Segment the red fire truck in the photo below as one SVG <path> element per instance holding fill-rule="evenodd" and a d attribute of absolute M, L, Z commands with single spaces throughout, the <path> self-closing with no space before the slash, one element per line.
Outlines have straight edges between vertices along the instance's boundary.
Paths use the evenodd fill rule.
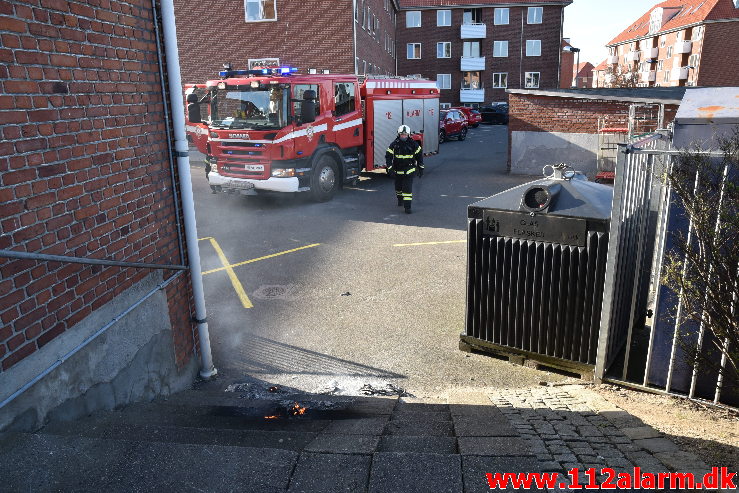
<path fill-rule="evenodd" d="M 385 167 L 385 151 L 402 123 L 409 125 L 426 154 L 438 151 L 439 92 L 435 82 L 419 79 L 358 77 L 353 75 L 315 74 L 298 74 L 294 68 L 280 67 L 249 70 L 225 70 L 219 73 L 220 78 L 206 83 L 186 86 L 188 138 L 206 157 L 206 175 L 213 192 L 236 192 L 254 194 L 260 191 L 310 192 L 317 201 L 330 200 L 341 184 L 356 182 L 361 172 Z"/>

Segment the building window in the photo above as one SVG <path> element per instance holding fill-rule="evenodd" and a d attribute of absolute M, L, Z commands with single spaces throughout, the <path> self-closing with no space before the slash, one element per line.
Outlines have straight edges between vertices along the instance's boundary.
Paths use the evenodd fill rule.
<path fill-rule="evenodd" d="M 421 11 L 407 11 L 406 14 L 406 27 L 409 28 L 421 27 Z"/>
<path fill-rule="evenodd" d="M 277 20 L 276 13 L 276 0 L 245 0 L 245 22 L 252 22 L 273 21 Z"/>
<path fill-rule="evenodd" d="M 538 88 L 540 79 L 540 72 L 525 72 L 525 88 Z"/>
<path fill-rule="evenodd" d="M 657 66 L 657 70 L 659 71 L 663 70 L 663 64 L 664 60 L 659 60 Z"/>
<path fill-rule="evenodd" d="M 480 71 L 475 71 L 473 72 L 463 72 L 462 89 L 480 89 Z"/>
<path fill-rule="evenodd" d="M 437 26 L 451 26 L 451 10 L 437 10 Z"/>
<path fill-rule="evenodd" d="M 359 18 L 359 14 L 360 4 L 358 0 L 355 5 L 354 16 L 354 21 L 357 22 L 358 22 Z"/>
<path fill-rule="evenodd" d="M 437 86 L 440 90 L 443 89 L 451 89 L 451 74 L 437 74 Z"/>
<path fill-rule="evenodd" d="M 667 58 L 671 58 L 673 55 L 673 47 L 672 45 L 667 48 L 667 55 L 666 53 Z"/>
<path fill-rule="evenodd" d="M 692 54 L 691 56 L 690 54 L 688 65 L 693 67 L 694 69 L 698 67 L 699 59 L 699 55 L 697 54 Z"/>
<path fill-rule="evenodd" d="M 701 39 L 703 31 L 703 26 L 696 26 L 693 30 L 692 35 L 692 39 L 693 41 L 697 41 Z"/>
<path fill-rule="evenodd" d="M 476 24 L 481 23 L 482 17 L 482 9 L 465 9 L 463 13 L 463 24 L 467 25 L 470 24 Z"/>
<path fill-rule="evenodd" d="M 493 88 L 507 88 L 507 73 L 493 73 Z"/>
<path fill-rule="evenodd" d="M 371 33 L 372 27 L 372 17 L 373 15 L 370 7 L 367 8 L 366 25 L 366 30 Z"/>
<path fill-rule="evenodd" d="M 509 8 L 494 8 L 494 25 L 509 25 Z"/>
<path fill-rule="evenodd" d="M 543 7 L 528 7 L 527 24 L 538 24 L 542 23 L 543 17 Z"/>
<path fill-rule="evenodd" d="M 334 83 L 335 99 L 335 116 L 341 116 L 356 110 L 355 99 L 355 84 L 351 82 Z"/>
<path fill-rule="evenodd" d="M 664 75 L 663 82 L 669 82 L 670 80 L 670 72 L 669 70 L 665 70 Z"/>
<path fill-rule="evenodd" d="M 479 58 L 480 56 L 480 41 L 473 41 L 471 42 L 463 42 L 463 54 L 462 56 L 466 58 L 470 57 Z"/>
<path fill-rule="evenodd" d="M 363 74 L 367 74 L 367 61 L 365 60 L 363 60 L 362 72 Z"/>
<path fill-rule="evenodd" d="M 493 41 L 493 57 L 508 57 L 508 41 Z"/>
<path fill-rule="evenodd" d="M 421 59 L 421 43 L 407 43 L 407 59 Z"/>
<path fill-rule="evenodd" d="M 451 42 L 437 42 L 437 58 L 451 58 Z"/>
<path fill-rule="evenodd" d="M 666 36 L 660 36 L 660 41 L 659 46 L 661 47 L 665 47 L 666 43 Z"/>
<path fill-rule="evenodd" d="M 541 56 L 541 40 L 526 40 L 526 56 Z"/>
<path fill-rule="evenodd" d="M 440 109 L 447 109 L 451 108 L 451 103 L 440 103 Z"/>

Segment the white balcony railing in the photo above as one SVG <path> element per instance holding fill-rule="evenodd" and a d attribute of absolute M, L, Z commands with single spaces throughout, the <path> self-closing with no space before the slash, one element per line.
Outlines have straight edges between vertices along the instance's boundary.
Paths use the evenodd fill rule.
<path fill-rule="evenodd" d="M 671 74 L 671 80 L 684 80 L 688 78 L 689 71 L 689 67 L 677 67 L 672 69 Z"/>
<path fill-rule="evenodd" d="M 461 39 L 481 39 L 486 38 L 486 24 L 482 23 L 474 23 L 470 24 L 465 24 L 461 25 Z"/>
<path fill-rule="evenodd" d="M 625 59 L 628 63 L 629 62 L 639 61 L 641 55 L 641 51 L 631 51 L 626 54 Z"/>
<path fill-rule="evenodd" d="M 674 46 L 674 53 L 676 54 L 680 54 L 691 53 L 692 49 L 692 41 L 687 40 L 689 41 L 678 41 Z"/>
<path fill-rule="evenodd" d="M 460 90 L 460 102 L 464 103 L 485 102 L 484 93 L 484 89 L 464 89 L 464 88 Z"/>
<path fill-rule="evenodd" d="M 460 70 L 462 71 L 480 71 L 485 70 L 485 57 L 461 57 Z"/>
<path fill-rule="evenodd" d="M 619 59 L 618 55 L 612 55 L 607 58 L 607 64 L 618 64 L 619 60 Z"/>
<path fill-rule="evenodd" d="M 655 82 L 656 80 L 656 71 L 643 71 L 645 72 L 641 72 L 641 82 Z"/>
<path fill-rule="evenodd" d="M 658 47 L 654 47 L 646 50 L 644 50 L 645 57 L 649 59 L 657 59 L 659 55 L 659 49 Z"/>

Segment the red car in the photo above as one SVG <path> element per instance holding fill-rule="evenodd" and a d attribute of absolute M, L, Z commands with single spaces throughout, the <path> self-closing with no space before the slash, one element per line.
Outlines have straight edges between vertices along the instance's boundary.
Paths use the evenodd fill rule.
<path fill-rule="evenodd" d="M 479 126 L 479 125 L 482 120 L 482 116 L 478 110 L 473 108 L 465 107 L 455 107 L 454 109 L 459 111 L 466 117 L 469 127 L 475 128 Z"/>
<path fill-rule="evenodd" d="M 460 141 L 465 140 L 468 128 L 468 125 L 466 117 L 463 113 L 455 109 L 449 109 L 440 111 L 439 136 L 439 143 L 443 143 L 451 137 L 457 137 Z"/>

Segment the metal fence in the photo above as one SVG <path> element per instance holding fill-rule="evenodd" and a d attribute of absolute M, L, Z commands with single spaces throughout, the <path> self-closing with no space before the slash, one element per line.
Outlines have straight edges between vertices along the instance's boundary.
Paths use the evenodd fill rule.
<path fill-rule="evenodd" d="M 739 397 L 734 389 L 728 391 L 723 373 L 699 373 L 689 358 L 679 334 L 681 308 L 677 294 L 660 282 L 666 252 L 671 246 L 671 231 L 680 230 L 689 232 L 690 225 L 673 198 L 671 189 L 661 178 L 665 173 L 669 173 L 679 152 L 672 149 L 668 133 L 656 133 L 629 145 L 619 145 L 603 305 L 595 373 L 596 378 L 621 384 L 739 407 Z M 694 345 L 700 351 L 705 338 L 703 326 L 695 330 Z M 708 152 L 710 158 L 721 158 L 722 154 Z M 722 370 L 727 367 L 726 357 L 721 359 Z M 733 384 L 737 375 L 727 372 Z"/>

